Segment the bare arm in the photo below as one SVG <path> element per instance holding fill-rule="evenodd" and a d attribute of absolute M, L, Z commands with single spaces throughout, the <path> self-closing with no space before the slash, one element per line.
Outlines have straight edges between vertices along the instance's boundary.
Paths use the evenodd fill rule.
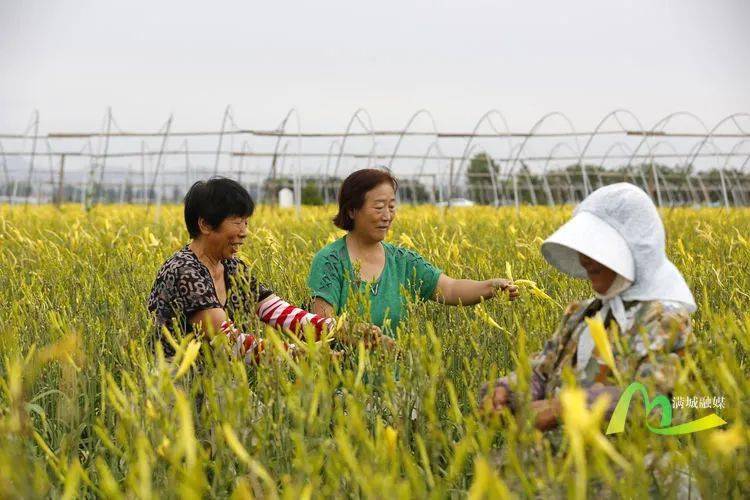
<path fill-rule="evenodd" d="M 498 289 L 508 292 L 510 300 L 515 300 L 518 296 L 518 288 L 509 281 L 504 279 L 499 278 L 481 281 L 465 279 L 454 279 L 442 273 L 439 277 L 434 299 L 439 302 L 450 305 L 473 305 L 479 303 L 481 299 L 488 299 L 495 296 Z"/>
<path fill-rule="evenodd" d="M 311 310 L 312 313 L 325 317 L 334 317 L 334 310 L 333 306 L 323 299 L 319 297 L 315 297 L 313 300 Z"/>
<path fill-rule="evenodd" d="M 221 332 L 222 323 L 228 320 L 225 310 L 221 308 L 211 308 L 198 311 L 191 316 L 188 320 L 195 326 L 197 330 L 209 335 L 212 336 L 218 332 Z"/>
<path fill-rule="evenodd" d="M 544 431 L 557 427 L 560 420 L 562 411 L 560 401 L 556 398 L 548 399 L 535 399 L 531 401 L 530 406 L 533 415 L 535 428 Z M 494 412 L 499 412 L 506 408 L 513 412 L 516 410 L 512 400 L 512 393 L 507 387 L 507 385 L 497 385 L 492 393 L 484 396 L 483 400 L 489 400 L 486 406 L 483 402 L 482 405 Z"/>

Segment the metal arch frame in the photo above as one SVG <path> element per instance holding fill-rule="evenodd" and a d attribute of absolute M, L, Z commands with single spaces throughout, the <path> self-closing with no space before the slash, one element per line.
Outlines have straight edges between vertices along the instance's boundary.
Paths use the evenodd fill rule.
<path fill-rule="evenodd" d="M 99 170 L 98 182 L 100 186 L 103 182 L 106 163 L 108 156 L 110 141 L 110 134 L 112 126 L 114 122 L 113 115 L 111 107 L 108 107 L 105 116 L 106 125 L 103 127 L 105 130 L 104 144 L 99 156 L 102 160 L 92 163 L 91 168 L 91 174 L 89 180 L 89 186 L 87 186 L 87 193 L 92 199 L 87 199 L 86 207 L 89 209 L 100 201 L 101 189 L 98 193 L 97 199 L 93 200 L 93 176 L 95 175 L 95 168 Z M 93 202 L 93 206 L 89 204 Z"/>
<path fill-rule="evenodd" d="M 744 173 L 748 168 L 750 165 L 750 154 L 748 154 L 748 155 L 740 168 L 740 171 Z"/>
<path fill-rule="evenodd" d="M 491 109 L 484 113 L 477 122 L 465 146 L 458 168 L 449 184 L 449 190 L 452 190 L 452 186 L 457 184 L 460 177 L 463 172 L 463 168 L 468 158 L 468 151 L 476 135 L 475 134 L 485 120 L 499 137 L 502 133 L 497 129 L 491 119 L 493 115 L 499 116 L 505 128 L 509 147 L 509 153 L 513 148 L 513 143 L 509 126 L 505 116 L 498 109 Z M 490 167 L 491 181 L 493 185 L 495 204 L 498 205 L 497 184 L 496 174 Z M 451 193 L 448 194 L 449 202 L 451 197 Z"/>
<path fill-rule="evenodd" d="M 730 154 L 734 155 L 738 152 L 740 147 L 746 143 L 750 143 L 750 139 L 744 139 L 735 143 L 735 144 L 730 151 Z M 721 169 L 728 172 L 727 168 L 732 157 L 733 156 L 727 156 Z M 734 181 L 741 189 L 741 185 L 739 183 L 739 179 L 736 172 L 732 172 L 734 179 Z M 749 152 L 744 163 L 743 164 L 743 168 L 750 158 L 750 154 Z M 733 192 L 732 196 L 735 201 L 737 205 L 735 196 Z M 741 194 L 744 204 L 744 194 Z M 742 193 L 742 191 L 739 192 Z"/>
<path fill-rule="evenodd" d="M 580 152 L 578 163 L 581 167 L 584 185 L 584 196 L 589 195 L 589 182 L 585 166 L 583 162 L 584 157 L 595 136 L 596 136 L 601 128 L 609 118 L 613 117 L 624 132 L 626 129 L 623 125 L 618 116 L 618 113 L 623 113 L 628 115 L 633 118 L 640 129 L 643 128 L 641 123 L 637 116 L 629 110 L 624 108 L 619 108 L 612 111 L 603 117 L 593 131 L 582 150 Z"/>
<path fill-rule="evenodd" d="M 537 129 L 543 125 L 546 120 L 554 116 L 559 116 L 567 122 L 572 132 L 575 133 L 575 128 L 569 117 L 563 113 L 558 111 L 554 111 L 546 114 L 539 119 L 532 127 L 527 135 L 522 142 L 521 146 L 509 167 L 509 175 L 514 176 L 516 173 L 515 168 L 526 145 L 531 137 L 533 137 Z M 518 196 L 517 183 L 514 181 L 514 202 L 517 209 L 520 209 L 520 202 Z M 576 148 L 580 151 L 580 145 L 578 142 L 576 136 L 575 140 L 576 144 Z"/>
<path fill-rule="evenodd" d="M 297 147 L 296 168 L 294 178 L 294 182 L 295 188 L 294 192 L 295 196 L 295 207 L 297 215 L 299 216 L 301 212 L 301 166 L 302 142 L 301 119 L 300 114 L 296 107 L 291 109 L 287 114 L 287 119 L 293 115 L 295 118 L 297 126 Z"/>
<path fill-rule="evenodd" d="M 241 177 L 243 172 L 245 156 L 244 153 L 252 152 L 252 147 L 250 147 L 250 140 L 244 140 L 240 149 L 241 153 L 243 153 L 239 158 L 237 168 L 239 180 L 237 181 L 241 183 Z"/>
<path fill-rule="evenodd" d="M 685 179 L 688 181 L 691 192 L 694 191 L 691 179 L 695 178 L 700 186 L 700 191 L 703 193 L 704 203 L 710 204 L 710 196 L 703 180 L 697 173 L 693 172 L 689 172 Z M 685 155 L 683 160 L 685 168 L 688 168 L 691 164 L 687 161 L 692 155 L 695 149 L 699 146 L 700 142 L 696 142 Z M 712 145 L 717 151 L 718 149 L 713 143 Z M 697 199 L 697 196 L 694 196 L 694 199 Z"/>
<path fill-rule="evenodd" d="M 27 181 L 30 191 L 31 189 L 36 153 L 36 149 L 40 118 L 39 111 L 35 109 L 32 113 L 32 119 L 30 125 L 26 129 L 23 136 L 26 136 L 29 129 L 33 128 L 34 132 L 32 140 L 32 148 L 29 166 L 29 173 Z M 25 200 L 24 205 L 28 205 L 28 196 Z"/>
<path fill-rule="evenodd" d="M 533 205 L 537 205 L 537 201 L 536 194 L 531 178 L 531 174 L 530 170 L 526 164 L 522 160 L 520 170 L 521 172 L 525 172 L 526 182 L 527 180 L 527 186 L 531 199 Z M 516 176 L 514 174 L 513 179 L 514 187 L 517 183 Z"/>
<path fill-rule="evenodd" d="M 325 173 L 326 178 L 328 178 L 329 174 L 330 160 L 333 147 L 338 145 L 340 149 L 341 145 L 339 139 L 335 139 L 329 143 L 329 146 L 326 158 Z"/>
<path fill-rule="evenodd" d="M 277 178 L 282 178 L 284 173 L 284 169 L 286 165 L 286 159 L 287 157 L 286 152 L 288 148 L 290 140 L 284 141 L 280 151 L 281 157 L 280 164 L 276 172 Z"/>
<path fill-rule="evenodd" d="M 720 166 L 717 163 L 716 167 L 719 173 L 720 180 L 721 184 L 721 191 L 723 200 L 726 208 L 729 207 L 727 190 L 726 189 L 726 180 L 724 176 L 724 173 Z M 699 144 L 701 145 L 697 147 L 702 149 L 705 145 L 709 145 L 714 149 L 714 154 L 717 158 L 721 155 L 722 151 L 715 143 L 713 140 L 708 140 Z M 705 189 L 705 187 L 700 176 L 696 174 L 696 178 L 698 178 L 703 188 L 706 193 L 706 203 L 708 204 L 710 200 Z"/>
<path fill-rule="evenodd" d="M 563 147 L 567 148 L 575 155 L 577 153 L 568 142 L 561 141 L 557 143 L 550 149 L 549 154 L 545 162 L 543 169 L 543 182 L 545 186 L 545 190 L 548 198 L 548 204 L 553 205 L 554 201 L 548 181 L 547 177 L 547 173 L 550 161 L 553 159 L 553 154 L 559 149 Z M 569 203 L 572 204 L 576 201 L 575 196 L 573 191 L 574 187 L 567 170 L 562 170 L 568 182 L 569 199 Z"/>
<path fill-rule="evenodd" d="M 695 120 L 703 127 L 706 133 L 708 133 L 708 128 L 703 120 L 692 112 L 684 111 L 678 111 L 669 114 L 659 120 L 647 131 L 643 135 L 643 137 L 634 150 L 626 166 L 627 168 L 631 167 L 633 159 L 645 142 L 647 142 L 651 135 L 658 130 L 662 131 L 672 119 L 678 116 L 686 116 Z"/>
<path fill-rule="evenodd" d="M 418 178 L 421 178 L 424 172 L 424 167 L 429 156 L 433 148 L 437 151 L 440 156 L 445 156 L 442 151 L 439 145 L 439 142 L 436 138 L 428 147 L 421 161 L 420 167 L 418 171 Z M 434 193 L 431 189 L 432 196 L 431 197 L 434 203 Z M 415 197 L 414 191 L 412 194 L 413 198 Z M 411 189 L 414 189 L 413 185 Z"/>
<path fill-rule="evenodd" d="M 142 183 L 143 197 L 145 202 L 148 203 L 147 198 L 147 192 L 146 190 L 147 186 L 146 163 L 146 154 L 147 146 L 145 140 L 142 139 L 140 144 L 141 148 L 141 155 L 140 159 L 141 169 Z M 151 157 L 149 154 L 149 163 L 151 163 Z"/>
<path fill-rule="evenodd" d="M 328 186 L 326 185 L 330 180 L 329 174 L 330 160 L 333 147 L 337 145 L 340 147 L 340 142 L 337 138 L 329 143 L 329 146 L 326 158 L 325 172 L 324 177 L 323 183 L 324 183 L 323 189 L 324 199 L 325 204 L 329 204 L 328 191 Z"/>
<path fill-rule="evenodd" d="M 724 205 L 729 205 L 730 200 L 734 203 L 744 203 L 745 195 L 740 195 L 736 188 L 744 189 L 744 174 L 750 161 L 750 155 L 743 152 L 743 146 L 750 141 L 750 134 L 747 125 L 750 113 L 735 113 L 722 118 L 710 130 L 702 119 L 692 113 L 683 111 L 670 114 L 660 119 L 651 127 L 650 131 L 644 130 L 636 116 L 627 109 L 616 109 L 603 116 L 593 131 L 577 133 L 571 120 L 564 113 L 548 113 L 537 121 L 529 133 L 510 133 L 506 119 L 499 111 L 491 110 L 485 113 L 476 124 L 471 134 L 455 133 L 442 133 L 438 131 L 434 115 L 427 109 L 421 109 L 411 115 L 403 128 L 395 131 L 374 129 L 370 115 L 363 109 L 359 109 L 352 115 L 345 134 L 333 133 L 311 133 L 303 134 L 301 128 L 301 117 L 296 109 L 290 110 L 282 123 L 282 130 L 291 128 L 289 121 L 293 113 L 297 122 L 297 133 L 257 130 L 243 130 L 234 122 L 232 106 L 227 106 L 224 111 L 221 131 L 201 131 L 179 132 L 174 130 L 173 117 L 157 132 L 126 132 L 120 129 L 111 108 L 108 108 L 99 132 L 87 133 L 40 133 L 41 127 L 39 112 L 35 110 L 23 134 L 2 134 L 0 137 L 23 141 L 19 145 L 25 149 L 18 151 L 8 150 L 7 143 L 0 145 L 1 166 L 6 184 L 12 179 L 18 179 L 20 184 L 24 182 L 24 177 L 29 176 L 28 184 L 38 194 L 48 195 L 47 183 L 55 184 L 53 157 L 63 154 L 79 155 L 91 159 L 90 172 L 88 179 L 83 179 L 82 188 L 88 180 L 88 189 L 84 188 L 81 192 L 84 196 L 97 181 L 104 186 L 105 168 L 111 168 L 106 173 L 112 173 L 114 166 L 110 165 L 115 157 L 126 156 L 134 153 L 123 153 L 115 152 L 114 145 L 120 144 L 111 137 L 142 137 L 150 136 L 161 139 L 161 147 L 158 151 L 158 158 L 149 157 L 151 168 L 155 180 L 152 184 L 172 182 L 171 178 L 176 172 L 179 177 L 180 166 L 170 162 L 167 157 L 174 155 L 185 156 L 186 182 L 190 174 L 190 156 L 204 154 L 214 156 L 214 171 L 226 164 L 220 159 L 224 155 L 240 155 L 240 168 L 244 170 L 247 141 L 242 145 L 242 152 L 236 153 L 233 147 L 226 151 L 229 143 L 223 135 L 230 135 L 233 146 L 240 146 L 234 139 L 234 135 L 248 134 L 252 135 L 267 136 L 278 146 L 273 154 L 277 154 L 283 138 L 287 143 L 284 148 L 284 157 L 280 159 L 283 165 L 282 170 L 286 170 L 286 162 L 292 161 L 288 156 L 296 156 L 296 169 L 295 186 L 299 193 L 302 180 L 303 167 L 313 167 L 306 164 L 305 158 L 322 156 L 313 150 L 303 151 L 302 137 L 338 137 L 341 142 L 334 141 L 330 144 L 325 167 L 327 176 L 330 170 L 331 158 L 337 147 L 336 173 L 351 166 L 356 159 L 380 162 L 387 161 L 389 169 L 399 166 L 397 159 L 410 160 L 417 160 L 405 171 L 414 172 L 417 165 L 420 176 L 435 172 L 434 180 L 441 182 L 441 189 L 447 185 L 461 189 L 464 184 L 463 173 L 478 140 L 485 137 L 493 139 L 506 138 L 511 154 L 494 158 L 490 153 L 486 155 L 494 161 L 499 161 L 499 169 L 491 169 L 490 175 L 495 203 L 509 201 L 505 197 L 508 187 L 508 176 L 512 176 L 515 182 L 514 191 L 516 205 L 520 197 L 517 184 L 519 175 L 525 175 L 529 185 L 531 195 L 541 201 L 538 183 L 532 178 L 538 170 L 537 161 L 546 161 L 544 180 L 548 181 L 550 163 L 557 158 L 573 161 L 577 158 L 580 165 L 583 182 L 583 195 L 595 188 L 596 178 L 584 163 L 589 155 L 597 165 L 603 164 L 604 170 L 599 171 L 599 185 L 607 174 L 606 170 L 614 155 L 628 162 L 623 175 L 630 175 L 636 184 L 642 183 L 659 204 L 666 204 L 668 196 L 671 203 L 684 203 L 688 201 L 685 195 L 689 194 L 694 202 L 703 203 L 712 199 L 721 189 Z M 191 150 L 188 140 L 184 141 L 178 151 L 169 149 L 169 139 L 173 139 L 178 135 L 182 136 L 203 135 L 219 135 L 219 147 L 214 151 L 200 151 L 200 148 Z M 559 152 L 566 147 L 556 144 L 546 157 L 537 155 L 528 149 L 532 138 L 565 137 L 563 140 L 574 153 L 572 157 Z M 678 166 L 693 165 L 695 173 L 685 176 L 690 192 L 683 189 L 683 179 L 681 175 L 673 176 L 670 170 L 654 172 L 658 166 L 654 161 L 663 158 L 669 158 L 668 163 L 675 157 L 679 159 L 673 164 Z M 434 141 L 429 145 L 423 156 L 401 152 L 400 148 L 405 147 L 405 139 L 407 135 L 433 137 Z M 88 153 L 58 150 L 58 143 L 54 140 L 66 138 L 88 138 Z M 597 153 L 592 153 L 595 137 L 601 142 L 604 137 L 612 134 L 623 143 L 603 142 L 608 151 L 603 157 Z M 463 146 L 463 156 L 445 156 L 442 150 L 446 144 L 447 138 L 459 139 L 458 144 L 451 142 L 451 146 Z M 565 119 L 573 133 L 559 129 L 559 124 L 550 127 L 548 120 L 557 114 Z M 460 162 L 457 169 L 448 169 L 440 161 L 439 154 L 450 160 Z M 387 143 L 376 141 L 378 135 L 391 136 L 396 140 L 394 146 L 384 147 Z M 41 156 L 47 156 L 50 163 L 50 172 L 49 177 L 43 166 L 37 165 Z M 636 161 L 649 161 L 653 164 L 650 173 L 648 167 L 637 169 Z M 709 178 L 705 175 L 706 168 L 714 169 L 714 164 L 719 171 L 717 176 Z M 429 125 L 418 125 L 417 121 L 423 114 L 427 114 L 430 121 Z M 294 140 L 296 134 L 298 155 L 292 153 L 288 143 Z M 21 156 L 24 160 L 17 169 L 10 156 Z M 364 137 L 366 141 L 356 141 L 354 147 L 345 141 L 350 141 L 349 137 Z M 641 131 L 628 130 L 625 125 L 629 125 L 637 123 L 641 126 Z M 507 133 L 500 131 L 504 128 L 496 122 L 495 113 L 503 120 Z M 353 128 L 355 119 L 364 128 L 365 134 Z M 479 133 L 485 122 L 494 133 Z M 268 152 L 259 152 L 252 150 L 251 156 L 270 156 Z M 730 173 L 729 169 L 731 164 L 742 165 L 735 173 Z M 89 166 L 84 163 L 79 175 L 85 176 Z M 94 201 L 92 196 L 89 201 L 99 202 L 105 193 L 100 192 Z M 569 137 L 587 136 L 585 142 L 575 138 L 575 144 Z M 372 142 L 368 154 L 359 154 L 366 152 L 368 136 Z M 619 147 L 626 152 L 625 156 L 612 152 Z M 484 144 L 490 146 L 497 152 L 496 143 L 484 141 Z M 38 141 L 47 139 L 46 152 Z M 692 189 L 696 182 L 701 182 L 701 189 Z M 233 159 L 229 162 L 230 170 L 236 168 Z M 662 154 L 665 147 L 675 154 Z M 635 149 L 626 150 L 626 145 L 637 145 Z M 580 174 L 571 170 L 569 177 Z M 155 157 L 158 150 L 153 150 L 149 153 Z M 695 122 L 699 124 L 699 130 L 694 129 Z M 687 130 L 682 130 L 682 124 L 687 124 Z M 499 200 L 498 196 L 502 190 L 503 199 Z M 652 181 L 657 185 L 654 194 Z M 520 137 L 523 141 L 516 141 L 514 137 Z M 317 166 L 319 176 L 322 165 Z M 573 198 L 578 198 L 576 181 L 576 192 Z M 297 201 L 301 203 L 301 196 L 297 195 Z M 273 141 L 273 135 L 278 135 L 277 140 Z M 149 188 L 144 178 L 144 187 Z M 427 164 L 438 159 L 438 163 Z M 27 203 L 34 199 L 27 197 Z M 411 199 L 415 198 L 414 188 Z M 693 142 L 684 138 L 694 138 Z M 608 123 L 616 127 L 607 127 Z M 730 138 L 739 138 L 735 142 Z M 142 151 L 142 160 L 146 152 Z M 739 160 L 732 160 L 736 156 Z M 705 156 L 707 161 L 701 160 Z M 653 181 L 650 174 L 654 174 Z M 550 197 L 547 189 L 548 201 Z M 553 128 L 550 132 L 544 131 Z M 552 185 L 547 182 L 548 188 Z M 664 188 L 667 192 L 665 198 Z M 260 165 L 255 166 L 262 169 Z"/>
<path fill-rule="evenodd" d="M 226 124 L 231 112 L 231 105 L 227 105 L 224 112 L 222 120 L 221 128 L 219 133 L 218 140 L 217 148 L 215 157 L 213 174 L 214 176 L 218 175 L 218 168 L 220 160 L 220 154 L 224 136 L 226 128 Z"/>
<path fill-rule="evenodd" d="M 188 138 L 185 138 L 183 143 L 185 150 L 185 190 L 186 194 L 189 189 L 190 182 L 191 178 L 190 166 L 189 151 L 189 147 Z M 242 161 L 243 156 L 239 161 Z"/>
<path fill-rule="evenodd" d="M 663 130 L 674 117 L 681 116 L 686 116 L 695 120 L 703 127 L 706 133 L 708 133 L 708 128 L 703 120 L 693 113 L 686 111 L 678 111 L 669 114 L 659 120 L 644 134 L 641 140 L 634 150 L 626 165 L 626 169 L 633 169 L 632 163 L 635 157 L 644 143 L 646 143 L 654 132 Z M 644 183 L 642 187 L 647 191 L 647 182 L 640 171 L 641 179 Z"/>
<path fill-rule="evenodd" d="M 604 155 L 601 161 L 603 167 L 604 163 L 608 160 L 611 153 L 616 147 L 619 148 L 622 153 L 627 155 L 632 154 L 632 149 L 626 143 L 618 141 L 614 143 L 606 150 Z M 598 174 L 599 186 L 600 188 L 604 185 L 601 178 L 601 174 Z M 630 176 L 635 182 L 635 177 L 634 177 L 631 172 Z"/>
<path fill-rule="evenodd" d="M 691 193 L 693 192 L 691 177 L 697 179 L 704 197 L 704 202 L 708 204 L 710 203 L 710 197 L 703 181 L 701 177 L 694 172 L 689 172 L 686 178 L 688 182 Z M 683 160 L 685 168 L 688 168 L 691 164 L 688 160 L 693 154 L 694 150 L 700 146 L 700 142 L 696 142 L 685 155 Z M 714 150 L 720 152 L 720 150 L 711 140 L 711 144 L 714 148 Z M 698 197 L 693 196 L 695 200 Z"/>
<path fill-rule="evenodd" d="M 368 166 L 374 165 L 375 163 L 375 158 L 377 158 L 377 149 L 379 145 L 377 141 L 378 140 L 373 140 L 372 143 L 370 150 L 368 153 Z"/>
<path fill-rule="evenodd" d="M 90 155 L 93 151 L 93 147 L 91 141 L 91 137 L 87 138 L 86 144 L 80 149 L 80 153 L 84 153 L 82 152 L 87 149 Z M 83 208 L 85 208 L 85 186 L 82 186 L 81 193 L 81 200 L 80 200 Z M 145 188 L 145 176 L 144 178 L 144 190 Z"/>
<path fill-rule="evenodd" d="M 298 216 L 301 209 L 301 164 L 302 142 L 301 120 L 300 115 L 297 109 L 293 106 L 287 113 L 277 129 L 281 133 L 285 133 L 288 120 L 294 115 L 297 126 L 297 152 L 296 171 L 294 177 L 294 190 L 295 206 Z M 277 156 L 279 152 L 279 146 L 283 136 L 280 133 L 277 137 L 268 177 L 274 179 L 277 173 L 275 169 Z"/>
<path fill-rule="evenodd" d="M 5 186 L 8 191 L 8 201 L 9 207 L 12 203 L 12 193 L 10 189 L 10 176 L 8 170 L 7 161 L 7 157 L 6 157 L 4 148 L 0 140 L 0 157 L 2 164 L 4 174 L 5 182 Z"/>
<path fill-rule="evenodd" d="M 155 188 L 158 177 L 159 176 L 165 149 L 170 133 L 173 120 L 173 115 L 171 114 L 163 127 L 164 131 L 162 135 L 162 143 L 157 157 L 156 166 L 155 166 L 151 184 L 149 188 L 149 193 Z M 151 205 L 150 195 L 148 199 L 146 212 L 149 213 Z M 160 196 L 157 195 L 157 204 L 160 204 Z"/>
<path fill-rule="evenodd" d="M 515 157 L 517 153 L 525 146 L 521 143 L 516 143 L 513 147 L 509 156 L 509 158 L 506 162 L 507 167 L 507 172 L 503 172 L 502 168 L 500 173 L 502 177 L 506 179 L 510 179 L 512 183 L 516 186 L 517 182 L 514 178 L 511 172 L 512 168 L 512 161 Z M 505 193 L 504 189 L 502 193 L 503 197 L 503 203 L 510 204 L 512 200 L 509 196 L 506 200 Z M 566 172 L 566 177 L 569 178 L 569 177 Z M 576 154 L 575 150 L 572 151 Z M 515 188 L 514 193 L 515 195 Z"/>
<path fill-rule="evenodd" d="M 301 150 L 301 124 L 298 111 L 294 108 L 291 108 L 287 113 L 276 130 L 281 133 L 277 136 L 277 140 L 274 148 L 272 164 L 269 169 L 269 177 L 273 178 L 275 174 L 274 171 L 275 163 L 280 143 L 286 130 L 287 123 L 290 117 L 294 114 L 297 121 L 298 154 Z"/>
<path fill-rule="evenodd" d="M 715 124 L 714 126 L 702 140 L 690 159 L 689 165 L 691 164 L 702 150 L 705 145 L 712 139 L 714 134 L 718 128 L 726 122 L 730 120 L 733 122 L 738 130 L 743 133 L 745 132 L 737 121 L 738 117 L 750 118 L 750 113 L 734 113 L 725 117 Z M 726 189 L 726 184 L 723 173 L 723 169 L 719 166 L 719 172 L 722 188 L 722 197 L 724 198 L 725 208 L 729 207 L 728 197 Z M 719 150 L 720 153 L 722 151 L 713 143 L 714 148 Z"/>
<path fill-rule="evenodd" d="M 693 155 L 690 159 L 690 163 L 692 163 L 700 152 L 705 144 L 712 139 L 714 134 L 718 128 L 726 122 L 732 120 L 735 124 L 738 130 L 743 133 L 745 132 L 739 125 L 736 119 L 741 116 L 743 117 L 750 118 L 750 113 L 735 113 L 727 116 L 715 124 L 713 128 L 708 131 L 707 134 L 700 143 L 700 145 L 693 154 Z"/>
<path fill-rule="evenodd" d="M 53 171 L 54 169 L 53 164 L 53 160 L 54 152 L 50 141 L 47 137 L 45 140 L 45 145 L 47 150 L 48 164 L 50 172 L 50 185 L 53 192 L 55 183 Z M 41 192 L 41 185 L 40 190 Z"/>
<path fill-rule="evenodd" d="M 351 131 L 351 128 L 355 120 L 358 120 L 365 130 L 370 133 L 371 139 L 373 143 L 375 142 L 374 129 L 372 120 L 369 114 L 365 108 L 358 108 L 351 117 L 344 133 L 334 169 L 333 176 L 334 178 L 338 173 L 339 167 L 346 143 Z M 364 113 L 369 123 L 369 131 L 359 117 L 359 113 Z"/>
<path fill-rule="evenodd" d="M 494 160 L 490 153 L 488 153 L 486 148 L 483 143 L 478 142 L 474 142 L 468 152 L 469 155 L 473 154 L 476 150 L 483 151 L 484 153 L 491 163 L 495 161 Z M 490 172 L 490 177 L 493 188 L 493 196 L 497 201 L 497 193 L 496 184 L 493 180 L 495 176 Z M 449 193 L 448 200 L 447 199 L 448 205 L 450 205 L 453 193 Z M 489 171 L 492 171 L 491 167 Z"/>
<path fill-rule="evenodd" d="M 400 147 L 404 137 L 409 128 L 416 119 L 418 117 L 423 114 L 426 114 L 429 118 L 432 125 L 432 130 L 437 140 L 439 140 L 438 129 L 434 117 L 429 110 L 423 108 L 415 112 L 411 116 L 402 130 L 395 145 L 387 166 L 389 170 L 391 170 L 394 159 Z"/>
<path fill-rule="evenodd" d="M 658 171 L 655 166 L 654 155 L 657 150 L 662 147 L 667 147 L 670 149 L 679 157 L 679 153 L 672 143 L 664 141 L 660 141 L 652 145 L 649 145 L 648 153 L 654 179 L 656 192 L 657 192 L 657 204 L 659 207 L 663 206 L 663 203 L 659 181 L 659 177 L 662 177 L 662 180 L 666 186 L 667 181 L 664 177 L 659 175 Z M 669 200 L 670 207 L 674 204 L 671 195 L 667 189 L 667 196 Z"/>

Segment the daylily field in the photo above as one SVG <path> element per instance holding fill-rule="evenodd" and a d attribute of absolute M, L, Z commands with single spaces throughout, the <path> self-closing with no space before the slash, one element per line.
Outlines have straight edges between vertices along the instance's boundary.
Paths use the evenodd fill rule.
<path fill-rule="evenodd" d="M 681 436 L 661 436 L 648 431 L 640 398 L 633 403 L 624 433 L 605 436 L 606 423 L 599 412 L 585 409 L 576 387 L 566 389 L 563 429 L 546 436 L 532 428 L 526 401 L 518 414 L 489 415 L 476 404 L 481 384 L 514 369 L 528 376 L 528 358 L 552 334 L 567 302 L 592 296 L 587 284 L 562 275 L 544 262 L 539 249 L 542 240 L 570 216 L 571 208 L 467 208 L 401 207 L 388 240 L 414 249 L 453 277 L 517 279 L 523 295 L 514 304 L 500 297 L 471 308 L 416 303 L 399 332 L 396 350 L 365 350 L 363 343 L 332 359 L 330 343 L 301 343 L 302 354 L 294 359 L 281 349 L 269 349 L 257 367 L 230 359 L 227 342 L 181 338 L 175 362 L 169 364 L 147 342 L 152 333 L 145 302 L 158 267 L 187 240 L 180 207 L 99 206 L 86 213 L 78 206 L 0 206 L 0 496 L 85 498 L 256 497 L 300 499 L 326 497 L 403 498 L 645 496 L 684 497 L 686 485 L 705 498 L 742 498 L 750 493 L 750 209 L 664 209 L 668 254 L 687 279 L 699 306 L 693 324 L 697 343 L 688 353 L 673 397 L 712 402 L 709 408 L 674 407 L 673 416 L 687 421 L 714 412 L 728 423 L 720 428 Z M 308 300 L 305 279 L 314 252 L 341 234 L 330 222 L 334 207 L 304 208 L 301 214 L 262 206 L 251 219 L 250 235 L 240 254 L 277 293 L 298 304 Z M 262 333 L 272 345 L 286 340 L 282 331 Z M 644 464 L 662 460 L 659 475 Z"/>

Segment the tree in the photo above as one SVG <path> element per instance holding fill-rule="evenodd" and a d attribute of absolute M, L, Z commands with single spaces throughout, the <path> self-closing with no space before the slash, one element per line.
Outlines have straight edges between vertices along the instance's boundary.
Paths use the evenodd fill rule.
<path fill-rule="evenodd" d="M 323 205 L 323 199 L 317 182 L 313 179 L 308 179 L 302 189 L 301 196 L 301 203 L 304 205 L 311 205 L 316 206 Z"/>
<path fill-rule="evenodd" d="M 469 198 L 473 201 L 484 204 L 491 203 L 494 199 L 492 175 L 497 176 L 499 172 L 499 167 L 486 152 L 481 152 L 472 157 L 466 173 L 469 193 Z"/>
<path fill-rule="evenodd" d="M 406 178 L 399 181 L 399 196 L 401 200 L 413 203 L 428 203 L 433 201 L 431 194 L 427 189 L 424 184 L 415 179 Z"/>

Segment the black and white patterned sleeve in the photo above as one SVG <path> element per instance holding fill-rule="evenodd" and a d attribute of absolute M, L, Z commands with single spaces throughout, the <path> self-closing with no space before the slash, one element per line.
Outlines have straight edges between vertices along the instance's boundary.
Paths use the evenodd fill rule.
<path fill-rule="evenodd" d="M 164 264 L 158 273 L 149 298 L 148 309 L 154 317 L 157 326 L 165 326 L 174 332 L 173 323 L 176 319 L 184 330 L 188 327 L 187 322 L 192 315 L 202 310 L 222 307 L 218 300 L 210 275 L 189 259 L 183 258 L 178 254 Z"/>
<path fill-rule="evenodd" d="M 215 289 L 210 276 L 207 272 L 194 263 L 186 260 L 175 270 L 177 275 L 176 282 L 177 292 L 175 296 L 175 302 L 179 304 L 181 310 L 187 319 L 199 311 L 214 308 L 223 308 L 216 295 Z"/>

